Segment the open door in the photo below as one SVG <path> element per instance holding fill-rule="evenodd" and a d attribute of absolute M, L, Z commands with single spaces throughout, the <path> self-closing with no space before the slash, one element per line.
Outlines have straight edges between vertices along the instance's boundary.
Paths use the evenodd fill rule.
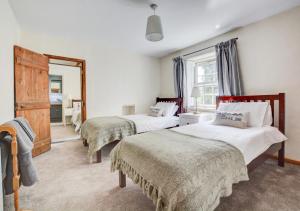
<path fill-rule="evenodd" d="M 25 117 L 29 122 L 37 136 L 34 144 L 34 148 L 32 152 L 33 156 L 36 156 L 50 150 L 51 146 L 50 125 L 50 113 L 49 90 L 49 74 L 48 57 L 38 53 L 16 46 L 14 48 L 14 71 L 15 93 L 15 117 L 21 116 Z"/>

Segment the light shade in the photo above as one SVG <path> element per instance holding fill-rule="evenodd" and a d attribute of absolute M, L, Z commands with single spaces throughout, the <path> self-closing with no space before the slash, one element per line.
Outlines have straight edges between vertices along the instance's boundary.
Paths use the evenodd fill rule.
<path fill-rule="evenodd" d="M 152 41 L 158 41 L 162 40 L 164 36 L 163 33 L 161 21 L 160 17 L 156 15 L 151 15 L 153 16 L 149 16 L 147 21 L 146 38 L 147 40 Z"/>
<path fill-rule="evenodd" d="M 201 96 L 201 92 L 199 87 L 193 87 L 191 95 L 191 97 L 200 97 Z"/>

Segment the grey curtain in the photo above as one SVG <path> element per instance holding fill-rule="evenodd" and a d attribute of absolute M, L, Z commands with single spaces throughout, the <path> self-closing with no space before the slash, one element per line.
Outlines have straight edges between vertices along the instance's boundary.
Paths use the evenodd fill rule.
<path fill-rule="evenodd" d="M 174 76 L 174 80 L 175 92 L 177 96 L 182 98 L 184 95 L 184 87 L 185 73 L 185 69 L 184 62 L 182 58 L 183 57 L 178 57 L 173 59 Z"/>
<path fill-rule="evenodd" d="M 220 43 L 215 46 L 217 58 L 218 86 L 219 84 L 219 95 L 221 96 L 225 95 L 234 96 L 238 96 L 243 95 L 243 89 L 240 71 L 238 59 L 238 54 L 236 42 L 236 38 L 228 41 Z"/>

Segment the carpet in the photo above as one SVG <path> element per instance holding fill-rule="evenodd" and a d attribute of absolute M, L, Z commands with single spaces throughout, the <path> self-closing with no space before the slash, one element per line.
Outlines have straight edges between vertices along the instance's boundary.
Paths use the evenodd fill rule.
<path fill-rule="evenodd" d="M 81 141 L 76 141 L 72 142 L 66 142 L 53 145 L 52 150 L 33 159 L 38 170 L 39 182 L 32 187 L 22 187 L 20 193 L 21 201 L 20 199 L 21 208 L 36 211 L 154 211 L 155 208 L 151 201 L 144 195 L 139 187 L 127 179 L 127 187 L 123 189 L 118 187 L 118 173 L 111 173 L 109 155 L 112 146 L 104 148 L 102 163 L 89 164 L 87 156 L 87 148 L 83 146 Z M 233 194 L 229 197 L 222 199 L 220 204 L 216 211 L 232 211 L 236 210 L 251 211 L 272 211 L 276 210 L 285 211 L 295 211 L 300 210 L 300 167 L 298 166 L 287 164 L 285 168 L 278 167 L 274 161 L 268 161 L 250 174 L 250 181 L 237 184 L 233 186 Z M 6 210 L 13 210 L 12 201 L 12 196 L 6 196 Z"/>
<path fill-rule="evenodd" d="M 65 125 L 67 126 L 61 125 L 51 125 L 51 133 L 52 143 L 62 142 L 68 140 L 75 140 L 80 139 L 80 134 L 75 132 L 75 127 L 74 127 L 71 125 Z"/>

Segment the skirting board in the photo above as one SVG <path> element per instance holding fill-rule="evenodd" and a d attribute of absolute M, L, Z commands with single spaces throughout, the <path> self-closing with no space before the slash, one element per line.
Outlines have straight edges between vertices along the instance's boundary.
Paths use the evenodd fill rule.
<path fill-rule="evenodd" d="M 296 165 L 299 165 L 300 167 L 300 161 L 287 158 L 285 158 L 285 162 L 288 163 Z M 275 155 L 269 157 L 273 158 L 271 159 L 277 160 L 278 159 L 277 156 L 273 156 Z"/>

